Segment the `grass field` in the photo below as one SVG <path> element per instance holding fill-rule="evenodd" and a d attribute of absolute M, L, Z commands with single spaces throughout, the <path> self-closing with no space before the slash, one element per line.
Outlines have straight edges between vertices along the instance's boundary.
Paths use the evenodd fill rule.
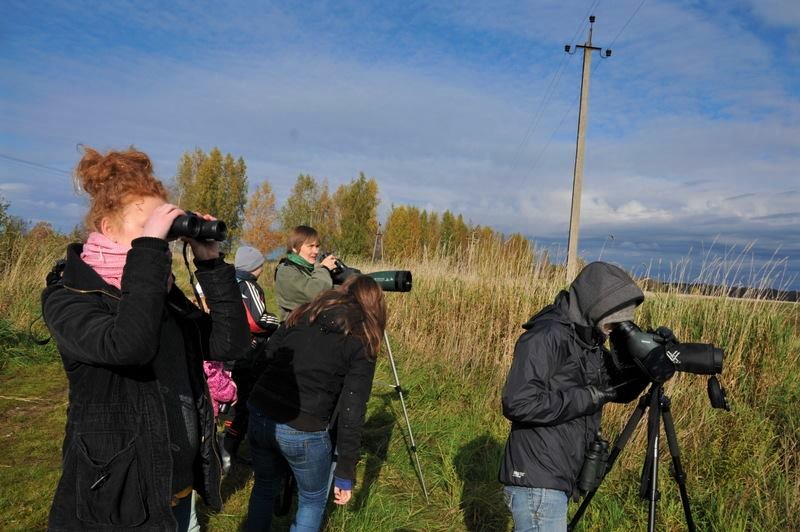
<path fill-rule="evenodd" d="M 414 270 L 415 286 L 410 294 L 388 294 L 391 318 L 389 331 L 430 500 L 426 502 L 412 460 L 403 416 L 386 355 L 382 355 L 370 404 L 354 500 L 345 508 L 329 507 L 325 530 L 504 531 L 512 527 L 496 476 L 508 425 L 499 412 L 499 393 L 521 324 L 563 288 L 558 272 L 498 252 L 469 254 L 457 265 L 439 257 L 402 266 Z M 636 317 L 641 326 L 670 325 L 682 341 L 712 342 L 727 351 L 722 379 L 732 404 L 731 413 L 710 408 L 703 377 L 679 374 L 667 383 L 697 530 L 799 530 L 800 518 L 800 306 L 757 299 L 744 301 L 727 298 L 684 298 L 672 293 L 650 295 Z M 43 529 L 60 465 L 60 449 L 67 398 L 66 382 L 53 346 L 34 346 L 27 338 L 28 325 L 37 314 L 39 291 L 49 265 L 63 251 L 63 242 L 15 242 L 16 260 L 4 263 L 0 282 L 0 415 L 4 421 L 0 439 L 0 530 Z M 643 422 L 598 493 L 582 522 L 584 530 L 646 530 L 647 502 L 638 498 L 639 477 L 645 449 Z M 222 483 L 226 502 L 223 512 L 211 515 L 201 508 L 201 518 L 209 530 L 236 530 L 244 519 L 251 482 L 249 468 L 240 463 Z M 686 529 L 677 486 L 669 477 L 668 459 L 661 459 L 658 530 Z M 606 408 L 603 425 L 606 437 L 614 439 L 633 411 L 634 404 Z M 355 265 L 366 271 L 389 269 L 390 265 Z M 32 331 L 43 337 L 47 332 L 37 322 Z M 264 287 L 270 291 L 270 275 L 265 275 Z M 289 528 L 284 518 L 277 529 Z"/>

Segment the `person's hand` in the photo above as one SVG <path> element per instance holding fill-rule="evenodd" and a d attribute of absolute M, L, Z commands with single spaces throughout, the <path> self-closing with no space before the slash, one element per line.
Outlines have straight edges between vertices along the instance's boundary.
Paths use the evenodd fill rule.
<path fill-rule="evenodd" d="M 321 265 L 331 271 L 333 271 L 336 267 L 336 262 L 337 258 L 333 255 L 329 254 L 321 261 Z"/>
<path fill-rule="evenodd" d="M 615 388 L 608 386 L 602 387 L 590 386 L 586 386 L 591 395 L 593 404 L 597 406 L 601 406 L 609 402 L 614 401 L 617 397 L 617 392 Z"/>
<path fill-rule="evenodd" d="M 670 328 L 663 326 L 659 326 L 653 333 L 658 336 L 654 340 L 659 343 L 665 344 L 668 343 L 680 343 L 676 337 L 673 332 Z"/>
<path fill-rule="evenodd" d="M 185 214 L 183 210 L 172 204 L 166 203 L 155 208 L 145 222 L 141 236 L 146 237 L 151 237 L 165 239 L 171 227 L 174 220 L 179 216 Z"/>
<path fill-rule="evenodd" d="M 190 244 L 194 257 L 198 260 L 207 260 L 219 258 L 219 242 L 214 240 L 206 241 L 201 241 L 186 237 L 183 239 Z M 211 215 L 205 214 L 195 213 L 197 217 L 203 220 L 212 221 L 217 219 Z"/>
<path fill-rule="evenodd" d="M 352 490 L 345 490 L 334 486 L 334 502 L 339 505 L 344 505 L 348 503 L 351 498 L 352 494 Z"/>

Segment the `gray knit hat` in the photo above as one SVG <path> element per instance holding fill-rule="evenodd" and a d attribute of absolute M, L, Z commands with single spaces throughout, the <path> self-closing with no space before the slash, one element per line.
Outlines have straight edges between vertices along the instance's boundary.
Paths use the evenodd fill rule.
<path fill-rule="evenodd" d="M 255 248 L 247 246 L 242 246 L 236 250 L 234 264 L 236 269 L 249 272 L 252 272 L 260 267 L 264 264 L 265 260 L 264 256 Z"/>

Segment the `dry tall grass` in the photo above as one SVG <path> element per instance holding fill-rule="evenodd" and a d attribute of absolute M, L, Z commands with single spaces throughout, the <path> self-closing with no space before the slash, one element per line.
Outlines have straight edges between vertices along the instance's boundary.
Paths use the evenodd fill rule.
<path fill-rule="evenodd" d="M 67 240 L 59 236 L 49 236 L 39 239 L 14 235 L 0 235 L 0 247 L 3 251 L 0 257 L 0 317 L 21 329 L 25 328 L 40 315 L 40 295 L 45 283 L 45 278 L 57 259 L 63 257 Z M 40 333 L 44 329 L 38 329 Z"/>
<path fill-rule="evenodd" d="M 670 326 L 682 341 L 713 343 L 727 352 L 721 381 L 727 389 L 733 412 L 712 409 L 706 396 L 704 377 L 679 373 L 667 383 L 694 510 L 702 522 L 727 524 L 727 529 L 748 530 L 800 529 L 800 305 L 765 300 L 757 290 L 751 299 L 731 299 L 724 286 L 712 297 L 687 297 L 673 288 L 663 293 L 649 293 L 636 318 L 641 327 Z M 441 371 L 441 379 L 458 382 L 466 394 L 480 386 L 489 430 L 501 442 L 507 425 L 499 414 L 499 394 L 522 324 L 564 288 L 563 270 L 534 259 L 533 250 L 474 245 L 457 257 L 429 256 L 413 263 L 353 264 L 364 271 L 412 269 L 415 288 L 408 294 L 389 294 L 390 308 L 389 337 L 401 354 L 400 369 Z M 55 259 L 63 255 L 64 239 L 54 238 L 43 241 L 19 240 L 5 243 L 11 260 L 0 261 L 0 317 L 22 331 L 39 313 L 39 296 L 46 275 Z M 609 478 L 611 495 L 626 512 L 630 512 L 644 450 L 643 422 Z M 612 439 L 626 422 L 634 405 L 608 407 L 603 425 Z M 706 266 L 709 285 L 735 277 L 722 264 Z M 673 505 L 662 513 L 667 530 L 683 528 L 682 512 Z M 176 253 L 176 272 L 183 283 L 182 265 Z M 263 285 L 271 284 L 269 272 L 262 277 Z M 36 326 L 36 332 L 45 334 L 44 327 Z"/>
<path fill-rule="evenodd" d="M 673 286 L 662 293 L 650 293 L 637 313 L 637 322 L 644 328 L 665 325 L 673 329 L 677 337 L 684 342 L 712 343 L 726 351 L 722 380 L 734 409 L 730 413 L 712 409 L 706 392 L 706 377 L 678 373 L 665 387 L 673 402 L 673 414 L 680 444 L 692 483 L 710 483 L 698 498 L 708 501 L 721 515 L 744 506 L 761 514 L 754 522 L 785 523 L 800 527 L 800 342 L 800 305 L 764 299 L 766 281 L 754 278 L 755 289 L 748 294 L 752 299 L 729 298 L 725 281 L 737 276 L 724 270 L 730 263 L 715 262 L 704 266 L 702 283 L 718 285 L 711 297 L 688 297 Z M 487 408 L 498 409 L 499 391 L 512 358 L 515 341 L 522 331 L 520 326 L 565 287 L 563 270 L 531 261 L 532 253 L 508 254 L 495 245 L 488 253 L 470 249 L 460 261 L 436 256 L 413 264 L 358 264 L 363 271 L 403 268 L 414 271 L 414 287 L 410 294 L 390 294 L 391 318 L 389 328 L 391 339 L 408 350 L 404 364 L 446 366 L 467 382 L 489 379 L 496 393 L 486 396 Z M 642 463 L 645 444 L 644 422 L 621 458 L 622 469 L 634 470 Z M 603 425 L 615 436 L 633 411 L 633 404 L 607 408 Z"/>

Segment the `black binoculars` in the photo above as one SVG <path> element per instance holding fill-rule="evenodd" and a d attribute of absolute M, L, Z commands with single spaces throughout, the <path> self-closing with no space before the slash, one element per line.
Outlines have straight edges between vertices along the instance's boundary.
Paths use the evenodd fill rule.
<path fill-rule="evenodd" d="M 173 222 L 167 236 L 168 240 L 180 237 L 188 237 L 197 240 L 207 240 L 224 241 L 227 237 L 227 227 L 224 221 L 218 220 L 206 220 L 201 218 L 191 211 L 186 211 L 186 214 L 177 217 Z"/>

